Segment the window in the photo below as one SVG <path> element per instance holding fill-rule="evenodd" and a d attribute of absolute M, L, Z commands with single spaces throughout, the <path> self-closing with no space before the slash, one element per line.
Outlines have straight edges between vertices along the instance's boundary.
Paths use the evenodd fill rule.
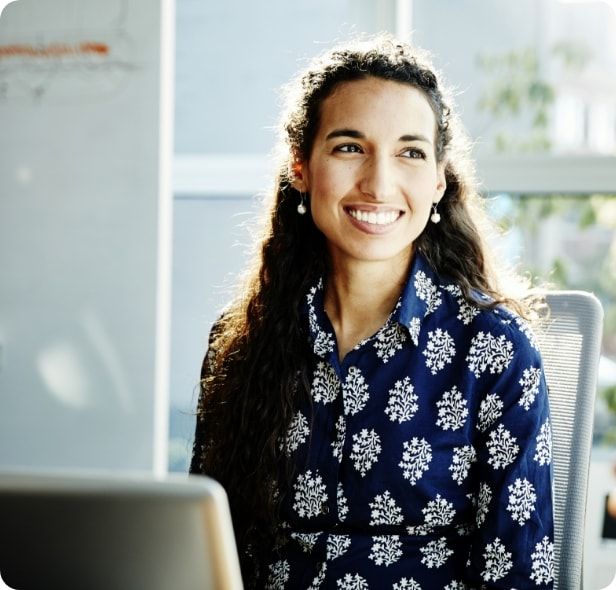
<path fill-rule="evenodd" d="M 503 193 L 490 196 L 490 207 L 493 215 L 507 232 L 503 251 L 511 261 L 516 262 L 533 277 L 536 283 L 559 289 L 576 289 L 594 292 L 604 307 L 605 317 L 593 443 L 600 448 L 616 447 L 616 194 L 520 194 Z"/>

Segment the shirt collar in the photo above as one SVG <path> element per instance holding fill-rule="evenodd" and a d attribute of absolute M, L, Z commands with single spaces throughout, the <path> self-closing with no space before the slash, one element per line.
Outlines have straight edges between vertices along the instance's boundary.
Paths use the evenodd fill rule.
<path fill-rule="evenodd" d="M 322 276 L 315 285 L 309 289 L 305 299 L 304 313 L 308 318 L 309 338 L 315 354 L 322 357 L 326 357 L 334 351 L 335 343 L 333 329 L 324 311 L 324 282 Z"/>
<path fill-rule="evenodd" d="M 435 311 L 441 304 L 440 280 L 421 252 L 416 251 L 406 283 L 392 313 L 386 323 L 396 322 L 405 327 L 408 331 L 412 341 L 417 347 L 419 334 L 424 317 Z M 334 350 L 335 340 L 332 326 L 324 311 L 324 281 L 322 277 L 307 292 L 302 311 L 308 322 L 309 339 L 314 351 L 319 357 L 327 358 Z"/>
<path fill-rule="evenodd" d="M 440 289 L 441 281 L 424 256 L 420 251 L 416 251 L 406 283 L 401 294 L 398 315 L 395 319 L 413 332 L 411 326 L 415 324 L 417 320 L 422 321 L 424 317 L 436 310 L 442 302 Z"/>

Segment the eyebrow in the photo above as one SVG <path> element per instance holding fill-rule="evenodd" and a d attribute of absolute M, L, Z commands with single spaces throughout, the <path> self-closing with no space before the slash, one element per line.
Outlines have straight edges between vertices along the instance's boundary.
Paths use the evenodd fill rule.
<path fill-rule="evenodd" d="M 343 137 L 349 137 L 357 139 L 365 139 L 366 135 L 357 130 L 346 128 L 341 129 L 335 129 L 326 136 L 326 141 L 334 138 Z M 426 136 L 419 134 L 405 134 L 400 137 L 398 141 L 404 142 L 415 141 L 420 141 L 430 144 L 432 143 Z"/>

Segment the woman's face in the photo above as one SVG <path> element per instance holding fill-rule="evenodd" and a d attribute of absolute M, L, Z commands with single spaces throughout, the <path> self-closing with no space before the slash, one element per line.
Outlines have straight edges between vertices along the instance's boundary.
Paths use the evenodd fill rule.
<path fill-rule="evenodd" d="M 311 213 L 315 223 L 326 238 L 334 269 L 353 261 L 399 261 L 407 265 L 413 251 L 413 243 L 427 225 L 433 203 L 440 201 L 445 189 L 444 166 L 437 164 L 434 145 L 436 124 L 434 113 L 422 92 L 406 84 L 370 77 L 362 80 L 341 83 L 321 105 L 320 122 L 309 159 L 295 168 L 297 173 L 296 188 L 310 194 Z"/>

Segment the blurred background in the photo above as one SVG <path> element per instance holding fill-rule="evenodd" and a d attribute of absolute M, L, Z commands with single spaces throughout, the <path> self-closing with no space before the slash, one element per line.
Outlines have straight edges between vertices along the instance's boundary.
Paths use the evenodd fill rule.
<path fill-rule="evenodd" d="M 499 244 L 505 256 L 540 283 L 595 292 L 605 308 L 605 325 L 596 409 L 586 546 L 586 587 L 598 588 L 610 581 L 616 561 L 616 540 L 603 537 L 603 509 L 607 492 L 616 486 L 616 65 L 616 0 L 271 0 L 267 2 L 182 0 L 155 2 L 132 0 L 42 2 L 21 0 L 8 6 L 0 22 L 0 403 L 0 466 L 81 467 L 186 471 L 190 457 L 199 372 L 210 326 L 227 300 L 248 255 L 252 230 L 270 181 L 281 86 L 313 55 L 350 35 L 388 30 L 428 50 L 453 90 L 461 117 L 472 139 L 478 174 L 491 211 L 507 234 Z M 66 43 L 103 43 L 109 52 L 82 49 L 79 57 L 53 48 L 60 38 Z M 47 51 L 45 56 L 23 49 L 24 44 Z"/>

